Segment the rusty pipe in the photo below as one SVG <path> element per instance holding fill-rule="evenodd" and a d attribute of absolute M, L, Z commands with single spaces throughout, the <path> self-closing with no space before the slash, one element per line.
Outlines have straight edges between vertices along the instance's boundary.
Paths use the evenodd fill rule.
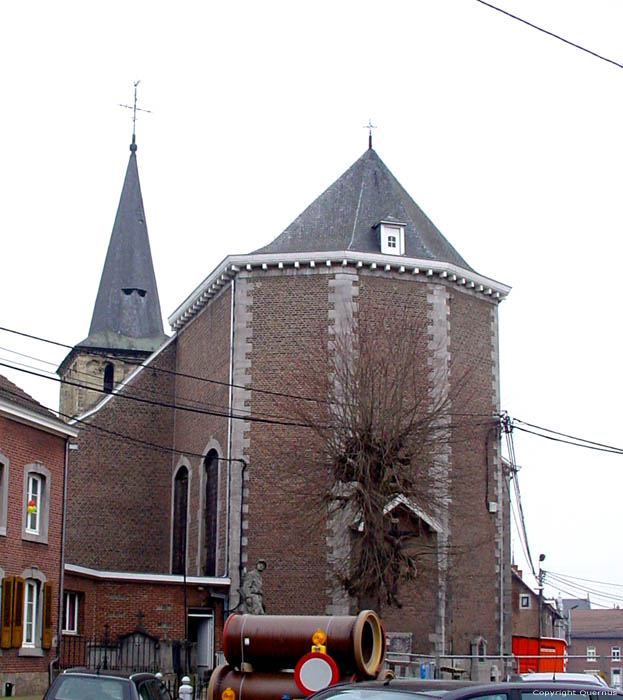
<path fill-rule="evenodd" d="M 248 663 L 257 671 L 271 671 L 294 668 L 300 658 L 311 650 L 313 633 L 320 628 L 325 633 L 327 654 L 332 657 L 338 667 L 340 674 L 357 673 L 369 678 L 375 677 L 383 664 L 385 651 L 385 636 L 382 624 L 375 611 L 365 610 L 354 616 L 302 616 L 232 615 L 227 619 L 223 632 L 223 651 L 229 665 L 239 669 Z"/>

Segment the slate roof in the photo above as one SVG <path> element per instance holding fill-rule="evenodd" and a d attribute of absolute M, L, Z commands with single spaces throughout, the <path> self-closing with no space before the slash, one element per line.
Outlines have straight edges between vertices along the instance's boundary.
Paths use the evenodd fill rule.
<path fill-rule="evenodd" d="M 563 613 L 566 618 L 572 610 L 581 609 L 590 610 L 590 600 L 586 599 L 570 598 L 568 599 L 562 599 Z"/>
<path fill-rule="evenodd" d="M 57 419 L 57 416 L 38 402 L 32 397 L 12 382 L 2 375 L 0 375 L 0 398 L 21 407 L 47 417 Z"/>
<path fill-rule="evenodd" d="M 596 638 L 623 638 L 623 609 L 576 609 L 571 611 L 571 623 L 570 628 L 572 637 Z"/>
<path fill-rule="evenodd" d="M 377 226 L 381 221 L 393 220 L 405 224 L 405 257 L 451 263 L 468 270 L 472 269 L 429 219 L 393 175 L 374 150 L 370 148 L 272 242 L 254 253 L 297 253 L 317 251 L 354 251 L 368 253 L 380 253 Z"/>
<path fill-rule="evenodd" d="M 136 148 L 133 144 L 101 278 L 88 337 L 77 345 L 109 349 L 153 351 L 166 339 L 163 328 L 161 312 L 137 167 Z"/>

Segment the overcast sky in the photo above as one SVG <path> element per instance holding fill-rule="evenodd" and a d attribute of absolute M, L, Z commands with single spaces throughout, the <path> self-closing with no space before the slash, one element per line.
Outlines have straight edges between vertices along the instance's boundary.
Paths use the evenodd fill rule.
<path fill-rule="evenodd" d="M 622 448 L 620 401 L 623 115 L 623 70 L 472 0 L 313 0 L 213 2 L 6 0 L 0 6 L 0 62 L 4 65 L 0 133 L 1 326 L 73 346 L 86 337 L 127 163 L 132 112 L 117 105 L 133 103 L 133 82 L 139 79 L 139 116 L 137 122 L 138 164 L 164 320 L 227 254 L 247 253 L 269 242 L 365 151 L 368 133 L 363 127 L 372 119 L 374 148 L 410 194 L 475 270 L 514 288 L 500 309 L 502 407 L 515 419 Z M 545 553 L 544 569 L 574 578 L 585 592 L 605 580 L 623 600 L 623 562 L 620 543 L 623 457 L 548 441 L 516 430 L 514 435 L 524 513 L 532 558 Z M 623 63 L 621 0 L 498 0 L 493 4 L 617 62 Z M 0 331 L 0 361 L 54 368 L 66 350 Z M 58 407 L 58 383 L 0 367 L 1 371 L 46 406 Z M 516 540 L 515 559 L 525 572 L 528 567 Z M 10 349 L 47 361 L 49 366 L 9 353 Z M 585 595 L 565 584 L 562 596 Z"/>

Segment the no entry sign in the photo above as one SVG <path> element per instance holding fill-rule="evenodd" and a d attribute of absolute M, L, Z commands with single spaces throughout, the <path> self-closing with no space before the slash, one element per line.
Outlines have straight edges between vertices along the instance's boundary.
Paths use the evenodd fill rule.
<path fill-rule="evenodd" d="M 335 662 L 331 657 L 324 653 L 318 652 L 311 652 L 302 656 L 295 667 L 294 678 L 298 687 L 305 696 L 310 695 L 315 692 L 336 683 L 339 679 L 339 673 L 338 668 Z"/>

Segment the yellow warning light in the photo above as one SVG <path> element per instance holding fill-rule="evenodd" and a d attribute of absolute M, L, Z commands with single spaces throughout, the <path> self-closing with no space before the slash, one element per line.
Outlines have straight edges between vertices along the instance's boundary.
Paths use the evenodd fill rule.
<path fill-rule="evenodd" d="M 312 641 L 314 645 L 319 646 L 324 645 L 327 639 L 326 635 L 322 629 L 317 629 L 312 636 Z"/>
<path fill-rule="evenodd" d="M 221 696 L 222 700 L 235 700 L 236 696 L 236 695 L 232 688 L 228 687 L 222 692 Z"/>
<path fill-rule="evenodd" d="M 326 648 L 325 643 L 327 639 L 326 635 L 322 629 L 317 629 L 312 636 L 312 641 L 313 643 L 311 648 L 313 653 L 314 652 L 326 653 Z"/>

